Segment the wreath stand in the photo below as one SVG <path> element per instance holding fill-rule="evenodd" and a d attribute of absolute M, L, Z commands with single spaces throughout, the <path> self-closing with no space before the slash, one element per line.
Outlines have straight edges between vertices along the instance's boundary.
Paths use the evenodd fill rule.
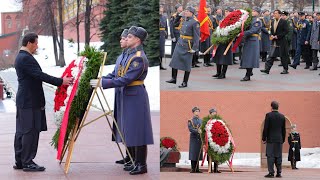
<path fill-rule="evenodd" d="M 107 121 L 113 137 L 116 139 L 109 119 L 108 116 L 111 116 L 113 124 L 115 125 L 116 129 L 120 136 L 122 142 L 125 147 L 125 149 L 127 152 L 131 162 L 134 166 L 134 162 L 132 156 L 129 151 L 126 144 L 123 136 L 113 115 L 113 111 L 111 110 L 106 98 L 103 92 L 103 88 L 97 86 L 93 91 L 86 109 L 82 119 L 81 122 L 79 118 L 76 119 L 76 123 L 70 134 L 72 135 L 70 136 L 68 140 L 64 147 L 61 158 L 60 163 L 61 164 L 68 149 L 68 152 L 64 168 L 64 172 L 67 174 L 70 167 L 71 160 L 74 147 L 76 141 L 82 129 L 83 128 L 88 125 L 100 119 L 101 118 L 105 117 Z M 92 107 L 92 104 L 94 97 L 97 97 L 99 101 L 103 114 L 96 118 L 92 120 L 88 120 L 87 117 L 91 107 Z M 104 58 L 102 63 L 101 64 L 99 72 L 97 79 L 98 79 L 98 84 L 100 84 L 101 79 L 104 65 L 106 60 L 107 54 L 108 53 L 104 53 Z M 118 142 L 116 142 L 118 148 L 120 152 L 123 159 L 124 159 L 124 156 Z M 98 89 L 99 89 L 102 95 L 103 99 L 101 99 L 101 98 L 98 93 Z M 102 100 L 103 100 L 107 106 L 106 109 L 104 106 L 102 102 Z M 89 121 L 87 122 L 85 124 L 85 121 Z"/>

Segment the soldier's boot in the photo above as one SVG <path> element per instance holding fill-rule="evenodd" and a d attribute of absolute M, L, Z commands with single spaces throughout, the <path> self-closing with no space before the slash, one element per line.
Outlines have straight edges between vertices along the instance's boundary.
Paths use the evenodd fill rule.
<path fill-rule="evenodd" d="M 125 165 L 124 163 L 124 167 L 123 170 L 128 171 L 130 171 L 134 169 L 135 165 L 134 163 L 133 165 L 131 161 L 127 162 Z M 136 152 L 135 154 L 136 150 L 135 151 L 136 147 L 128 147 L 130 153 L 135 163 L 136 159 Z"/>
<path fill-rule="evenodd" d="M 167 69 L 163 67 L 162 62 L 162 57 L 160 57 L 160 70 L 165 70 Z"/>
<path fill-rule="evenodd" d="M 118 160 L 114 163 L 118 164 L 125 164 L 130 161 L 130 156 L 129 158 L 128 154 L 126 150 L 126 157 L 124 159 Z M 128 148 L 129 150 L 129 147 Z"/>
<path fill-rule="evenodd" d="M 318 63 L 313 63 L 313 66 L 310 70 L 312 71 L 317 70 Z"/>
<path fill-rule="evenodd" d="M 214 165 L 214 173 L 220 173 L 222 172 L 218 170 L 218 163 L 215 162 Z"/>
<path fill-rule="evenodd" d="M 222 67 L 222 71 L 220 75 L 219 75 L 217 79 L 222 79 L 226 78 L 226 74 L 228 66 L 229 65 L 223 65 Z"/>
<path fill-rule="evenodd" d="M 135 160 L 135 147 L 128 147 L 129 152 L 133 160 L 134 162 Z M 129 162 L 125 163 L 124 166 L 125 167 L 133 165 L 132 164 L 131 160 L 129 158 Z"/>
<path fill-rule="evenodd" d="M 294 169 L 294 161 L 293 160 L 289 161 L 291 162 L 291 168 Z"/>
<path fill-rule="evenodd" d="M 252 73 L 252 68 L 247 68 L 247 71 L 245 77 L 239 81 L 250 81 L 250 77 Z"/>
<path fill-rule="evenodd" d="M 299 168 L 296 167 L 296 163 L 298 162 L 294 161 L 294 169 L 298 170 L 297 169 Z"/>
<path fill-rule="evenodd" d="M 147 173 L 147 166 L 146 162 L 147 158 L 147 145 L 143 145 L 141 146 L 137 146 L 136 151 L 136 157 L 137 161 L 136 161 L 134 169 L 130 171 L 130 175 L 134 175 Z"/>
<path fill-rule="evenodd" d="M 214 65 L 210 63 L 210 54 L 207 54 L 203 56 L 206 57 L 207 65 L 208 66 L 212 66 Z"/>
<path fill-rule="evenodd" d="M 191 159 L 191 169 L 190 173 L 194 173 L 197 171 L 195 169 L 196 165 L 196 161 L 192 161 Z"/>
<path fill-rule="evenodd" d="M 172 79 L 165 82 L 170 83 L 176 84 L 176 82 L 178 71 L 177 69 L 172 68 Z"/>
<path fill-rule="evenodd" d="M 203 172 L 199 170 L 199 161 L 196 161 L 196 171 L 194 172 L 198 173 L 202 173 Z"/>
<path fill-rule="evenodd" d="M 187 87 L 188 80 L 189 78 L 190 72 L 185 71 L 183 82 L 179 87 L 179 88 L 183 88 Z"/>
<path fill-rule="evenodd" d="M 222 69 L 222 65 L 218 65 L 217 63 L 217 73 L 211 77 L 219 77 L 221 73 Z"/>

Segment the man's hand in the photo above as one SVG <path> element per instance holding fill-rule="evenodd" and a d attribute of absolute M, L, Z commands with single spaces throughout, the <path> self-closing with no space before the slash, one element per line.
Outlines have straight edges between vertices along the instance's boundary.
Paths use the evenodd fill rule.
<path fill-rule="evenodd" d="M 262 141 L 264 145 L 265 143 L 266 145 L 266 141 Z"/>
<path fill-rule="evenodd" d="M 305 41 L 305 45 L 308 45 L 309 42 L 307 41 Z"/>
<path fill-rule="evenodd" d="M 102 85 L 102 81 L 99 82 L 99 85 L 98 83 L 99 79 L 91 79 L 90 81 L 90 85 L 94 88 L 103 86 Z"/>
<path fill-rule="evenodd" d="M 65 77 L 64 76 L 62 85 L 72 85 L 74 79 L 71 77 Z"/>
<path fill-rule="evenodd" d="M 176 38 L 172 38 L 172 42 L 176 42 Z"/>

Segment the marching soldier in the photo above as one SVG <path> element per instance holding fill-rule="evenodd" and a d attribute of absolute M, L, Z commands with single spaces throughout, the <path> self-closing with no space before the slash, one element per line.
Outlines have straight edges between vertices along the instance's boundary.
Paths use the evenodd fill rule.
<path fill-rule="evenodd" d="M 214 77 L 218 79 L 222 79 L 226 78 L 226 74 L 228 67 L 228 65 L 232 65 L 233 63 L 233 53 L 231 52 L 231 48 L 228 50 L 226 55 L 224 55 L 224 51 L 225 51 L 228 45 L 229 44 L 219 44 L 215 55 L 213 59 L 213 62 L 216 63 L 217 69 L 217 73 L 211 77 Z M 226 16 L 231 12 L 233 11 L 233 8 L 229 7 L 225 9 L 225 16 Z"/>
<path fill-rule="evenodd" d="M 260 53 L 262 61 L 263 62 L 265 62 L 267 58 L 267 55 L 270 49 L 271 44 L 270 37 L 270 31 L 271 25 L 270 12 L 267 10 L 263 10 L 262 13 L 263 13 L 263 17 L 261 17 L 262 26 L 261 31 L 260 49 Z"/>
<path fill-rule="evenodd" d="M 185 71 L 183 82 L 179 87 L 179 88 L 183 88 L 187 87 L 187 85 L 191 69 L 193 54 L 199 49 L 200 29 L 200 25 L 196 18 L 194 16 L 195 10 L 193 7 L 189 6 L 190 7 L 187 7 L 183 14 L 186 18 L 182 25 L 182 27 L 180 33 L 180 37 L 178 41 L 177 45 L 172 56 L 172 59 L 169 65 L 172 69 L 172 79 L 165 82 L 176 84 L 178 69 L 181 70 Z M 181 16 L 182 14 L 178 15 Z"/>
<path fill-rule="evenodd" d="M 251 25 L 249 30 L 244 31 L 244 37 L 243 55 L 242 60 L 240 65 L 241 67 L 246 69 L 246 74 L 244 78 L 240 81 L 250 81 L 250 76 L 254 75 L 253 74 L 252 72 L 253 68 L 259 68 L 259 48 L 255 48 L 259 46 L 259 36 L 261 29 L 261 22 L 259 18 L 259 14 L 261 13 L 261 9 L 258 7 L 253 7 L 252 12 L 253 19 L 252 20 Z"/>
<path fill-rule="evenodd" d="M 289 48 L 289 52 L 291 59 L 295 59 L 294 58 L 296 52 L 297 46 L 297 36 L 298 30 L 297 32 L 298 26 L 298 21 L 295 20 L 295 17 L 291 17 L 293 18 L 290 18 L 290 22 L 291 20 L 290 24 L 292 24 L 293 33 L 292 34 L 291 43 Z"/>
<path fill-rule="evenodd" d="M 217 22 L 216 18 L 211 15 L 211 7 L 209 4 L 207 7 L 208 17 L 210 18 L 208 19 L 210 32 L 210 37 L 208 37 L 205 41 L 201 43 L 201 51 L 204 52 L 211 46 L 211 36 L 214 31 L 218 25 Z M 207 67 L 212 66 L 214 65 L 210 64 L 210 59 L 211 55 L 210 53 L 211 51 L 208 52 L 208 53 L 204 55 L 204 66 Z"/>
<path fill-rule="evenodd" d="M 320 12 L 318 12 L 317 14 L 316 12 L 316 17 L 313 23 L 311 30 L 310 43 L 312 51 L 312 59 L 313 67 L 309 70 L 317 70 L 317 68 L 319 61 L 317 56 L 318 52 L 320 49 L 319 41 L 318 39 L 320 38 L 319 34 L 320 26 Z"/>
<path fill-rule="evenodd" d="M 164 9 L 163 6 L 160 6 L 160 14 L 159 23 L 160 39 L 159 43 L 160 45 L 160 70 L 165 70 L 167 69 L 163 67 L 162 63 L 162 59 L 165 55 L 165 42 L 168 37 L 168 33 L 167 20 L 165 16 L 163 14 Z"/>
<path fill-rule="evenodd" d="M 202 173 L 199 169 L 199 160 L 202 160 L 202 145 L 201 136 L 200 138 L 201 131 L 200 126 L 201 128 L 202 121 L 199 117 L 200 110 L 197 106 L 192 109 L 193 117 L 191 120 L 188 120 L 188 128 L 190 132 L 189 154 L 189 160 L 191 160 L 191 169 L 190 173 Z"/>
<path fill-rule="evenodd" d="M 291 19 L 288 18 L 289 13 L 285 11 L 282 11 L 281 18 L 282 18 L 287 21 L 288 27 L 288 32 L 285 37 L 287 42 L 288 47 L 290 47 L 292 43 L 291 40 L 292 42 L 293 26 Z M 289 57 L 289 63 L 287 64 L 291 64 L 290 59 Z M 279 66 L 282 66 L 282 64 L 279 64 Z M 288 53 L 290 52 L 289 50 Z"/>
<path fill-rule="evenodd" d="M 180 37 L 180 33 L 181 25 L 183 21 L 179 15 L 183 10 L 183 8 L 181 4 L 176 4 L 175 6 L 176 12 L 171 16 L 170 23 L 170 30 L 172 42 L 171 51 L 171 56 L 173 53 L 177 42 Z M 178 18 L 180 19 L 177 19 Z M 176 22 L 178 23 L 175 23 Z"/>
<path fill-rule="evenodd" d="M 144 80 L 147 76 L 149 63 L 147 58 L 143 50 L 143 43 L 147 37 L 147 31 L 141 27 L 132 26 L 128 31 L 127 42 L 128 50 L 126 51 L 127 55 L 120 65 L 117 73 L 119 78 L 108 79 L 103 77 L 98 85 L 98 79 L 89 80 L 92 87 L 100 86 L 105 89 L 121 87 L 120 98 L 118 100 L 121 107 L 120 115 L 118 121 L 120 120 L 119 129 L 121 129 L 127 146 L 135 148 L 135 165 L 127 166 L 123 170 L 130 171 L 130 175 L 133 175 L 147 173 L 147 166 L 146 162 L 147 158 L 147 145 L 154 143 L 153 138 L 151 118 L 148 95 L 144 85 Z"/>
<path fill-rule="evenodd" d="M 305 69 L 309 69 L 309 68 L 311 65 L 311 58 L 310 54 L 311 54 L 309 46 L 308 48 L 310 37 L 310 33 L 309 33 L 311 28 L 310 24 L 305 18 L 305 13 L 303 12 L 299 12 L 300 19 L 298 25 L 298 33 L 297 48 L 293 63 L 290 66 L 295 69 L 300 63 L 300 59 L 301 55 L 306 62 L 306 66 Z"/>
<path fill-rule="evenodd" d="M 300 139 L 300 135 L 296 130 L 296 126 L 294 123 L 291 127 L 291 132 L 290 132 L 288 137 L 289 149 L 288 160 L 289 162 L 290 160 L 292 169 L 299 169 L 296 167 L 296 163 L 298 160 L 299 162 L 301 158 L 300 155 L 301 143 Z"/>
<path fill-rule="evenodd" d="M 275 61 L 276 57 L 280 57 L 281 59 L 281 63 L 284 70 L 280 73 L 283 74 L 288 74 L 288 67 L 289 59 L 287 42 L 285 37 L 288 32 L 288 25 L 286 21 L 280 18 L 281 11 L 279 10 L 275 10 L 273 14 L 274 15 L 274 19 L 272 20 L 271 27 L 271 34 L 270 38 L 272 42 L 271 48 L 270 51 L 269 56 L 265 64 L 265 69 L 261 70 L 260 71 L 264 73 L 269 74 L 269 72 L 272 66 L 273 66 L 273 62 Z"/>

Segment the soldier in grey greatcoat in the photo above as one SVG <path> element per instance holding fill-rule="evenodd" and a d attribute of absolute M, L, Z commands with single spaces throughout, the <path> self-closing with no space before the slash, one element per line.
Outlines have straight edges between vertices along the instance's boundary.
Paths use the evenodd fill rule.
<path fill-rule="evenodd" d="M 159 55 L 160 61 L 160 70 L 165 70 L 167 69 L 163 67 L 162 63 L 162 59 L 165 55 L 165 42 L 168 37 L 168 30 L 167 23 L 167 19 L 163 14 L 164 9 L 163 6 L 160 6 L 159 15 L 160 13 L 159 24 L 160 37 L 159 41 L 160 51 L 160 57 Z"/>
<path fill-rule="evenodd" d="M 316 17 L 313 23 L 311 30 L 310 43 L 312 51 L 312 59 L 313 67 L 309 70 L 317 70 L 317 68 L 319 61 L 317 56 L 319 49 L 320 51 L 319 38 L 320 20 L 320 12 L 318 12 L 317 14 L 316 12 Z"/>
<path fill-rule="evenodd" d="M 260 48 L 260 55 L 263 63 L 264 62 L 265 62 L 267 58 L 267 55 L 270 50 L 271 43 L 270 38 L 270 31 L 271 25 L 270 12 L 267 10 L 263 10 L 262 13 L 263 13 L 263 17 L 260 18 L 260 19 L 262 23 L 261 33 Z"/>
<path fill-rule="evenodd" d="M 217 67 L 217 73 L 211 77 L 215 77 L 218 79 L 224 79 L 227 71 L 228 65 L 232 65 L 233 63 L 233 54 L 230 47 L 226 55 L 224 55 L 224 51 L 225 51 L 228 45 L 229 44 L 219 44 L 214 57 L 213 58 L 213 62 L 216 63 Z M 225 10 L 225 17 L 231 12 L 234 10 L 233 8 L 229 7 L 228 6 Z"/>
<path fill-rule="evenodd" d="M 191 69 L 193 55 L 199 48 L 200 29 L 200 25 L 199 23 L 194 16 L 195 10 L 194 8 L 189 6 L 190 7 L 187 7 L 183 14 L 185 19 L 185 20 L 182 25 L 180 32 L 180 37 L 177 44 L 173 54 L 172 59 L 169 65 L 172 69 L 172 79 L 165 82 L 176 84 L 178 69 L 184 71 L 185 71 L 183 82 L 178 88 L 182 88 L 187 87 L 187 84 L 189 77 Z"/>
<path fill-rule="evenodd" d="M 190 132 L 189 154 L 189 160 L 191 160 L 191 169 L 190 173 L 201 173 L 201 171 L 199 171 L 199 160 L 202 160 L 202 143 L 200 135 L 201 131 L 200 126 L 201 128 L 202 121 L 199 117 L 200 110 L 197 106 L 192 109 L 193 117 L 191 120 L 188 120 L 188 128 Z"/>
<path fill-rule="evenodd" d="M 177 42 L 180 37 L 181 21 L 182 21 L 181 16 L 177 16 L 183 11 L 183 8 L 181 4 L 176 4 L 175 6 L 176 12 L 173 14 L 172 15 L 170 19 L 170 30 L 172 43 L 171 50 L 171 56 L 173 53 Z M 174 23 L 177 22 L 179 23 Z M 180 19 L 177 19 L 178 18 Z"/>
<path fill-rule="evenodd" d="M 259 49 L 257 48 L 259 45 L 259 34 L 261 30 L 261 22 L 259 18 L 259 13 L 260 15 L 261 9 L 258 7 L 253 7 L 252 12 L 253 19 L 252 20 L 251 25 L 249 30 L 244 31 L 244 42 L 242 60 L 240 65 L 241 67 L 246 69 L 246 74 L 244 78 L 240 81 L 250 81 L 250 77 L 253 73 L 252 72 L 253 68 L 259 68 Z"/>

